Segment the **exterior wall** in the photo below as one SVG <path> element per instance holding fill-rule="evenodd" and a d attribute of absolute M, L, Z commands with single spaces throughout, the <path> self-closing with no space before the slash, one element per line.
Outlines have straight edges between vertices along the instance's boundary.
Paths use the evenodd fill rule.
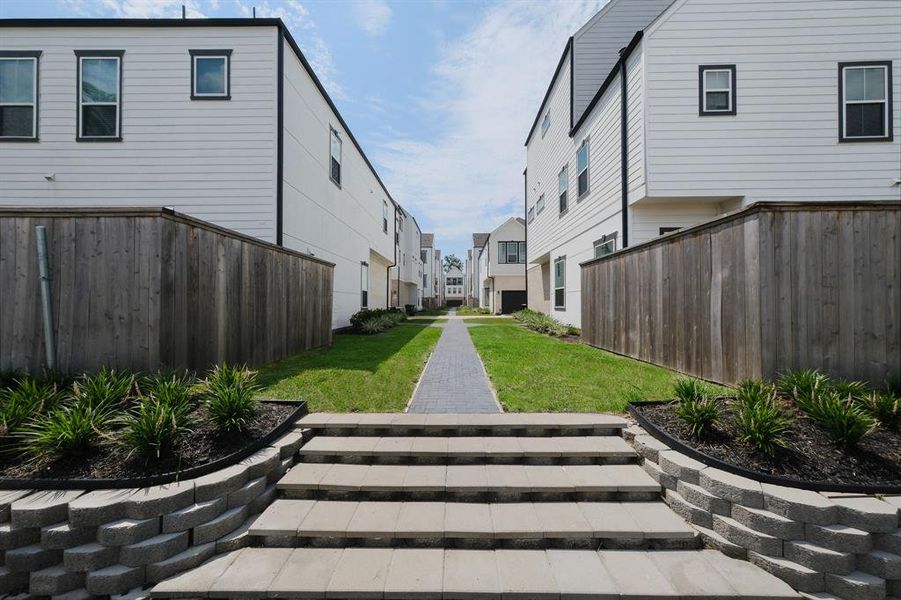
<path fill-rule="evenodd" d="M 459 268 L 452 268 L 444 274 L 445 282 L 445 293 L 446 301 L 463 301 L 465 297 L 465 290 L 462 283 L 458 285 L 456 284 L 452 286 L 448 283 L 448 278 L 463 278 L 464 274 Z"/>
<path fill-rule="evenodd" d="M 502 308 L 502 292 L 507 291 L 521 291 L 525 289 L 525 275 L 520 276 L 497 276 L 491 278 L 491 284 L 492 290 L 490 306 L 488 307 L 494 313 L 500 313 Z"/>
<path fill-rule="evenodd" d="M 643 204 L 633 205 L 630 210 L 630 245 L 636 245 L 654 239 L 660 235 L 660 228 L 676 227 L 685 228 L 714 218 L 728 211 L 726 203 L 716 202 L 696 202 L 688 201 L 682 202 L 673 201 L 654 204 Z"/>
<path fill-rule="evenodd" d="M 231 27 L 0 27 L 0 50 L 40 50 L 38 143 L 0 143 L 0 204 L 8 206 L 96 206 L 171 207 L 175 210 L 274 243 L 275 237 L 277 139 L 277 28 L 272 25 Z M 76 142 L 76 49 L 122 49 L 122 142 L 88 143 Z M 231 49 L 231 101 L 191 101 L 191 63 L 189 49 Z M 322 137 L 321 150 L 327 157 L 327 137 Z M 53 173 L 52 182 L 44 178 Z"/>
<path fill-rule="evenodd" d="M 428 304 L 431 305 L 435 303 L 437 292 L 435 283 L 434 258 L 434 250 L 431 248 L 422 248 L 420 254 L 425 260 L 422 261 L 423 282 L 421 289 L 421 297 L 424 305 Z"/>
<path fill-rule="evenodd" d="M 390 263 L 374 252 L 370 252 L 369 267 L 369 291 L 368 295 L 369 299 L 369 308 L 384 308 L 388 306 L 388 272 Z"/>
<path fill-rule="evenodd" d="M 896 200 L 901 198 L 901 186 L 891 184 L 901 178 L 901 45 L 901 4 L 895 0 L 838 0 L 827 3 L 793 0 L 761 4 L 737 0 L 679 0 L 646 32 L 644 40 L 647 63 L 647 142 L 650 197 L 710 196 L 714 197 L 743 196 L 745 205 L 758 201 L 801 200 Z M 838 62 L 892 60 L 894 142 L 838 143 Z M 705 64 L 736 64 L 737 112 L 736 116 L 698 117 L 698 66 Z"/>
<path fill-rule="evenodd" d="M 528 308 L 532 310 L 549 314 L 551 309 L 550 302 L 550 289 L 549 285 L 550 279 L 550 263 L 546 262 L 540 265 L 532 266 L 528 267 L 527 284 Z"/>
<path fill-rule="evenodd" d="M 361 262 L 370 262 L 370 294 L 379 292 L 384 275 L 377 270 L 394 261 L 394 208 L 389 196 L 352 142 L 348 134 L 289 45 L 284 46 L 284 182 L 283 187 L 284 245 L 335 263 L 333 328 L 348 327 L 350 316 L 361 308 Z M 329 179 L 329 158 L 330 128 L 337 131 L 342 140 L 341 186 Z M 388 202 L 388 232 L 383 231 L 383 202 Z M 385 306 L 376 302 L 377 294 L 369 304 L 373 308 Z M 372 254 L 378 255 L 383 260 L 371 261 Z"/>

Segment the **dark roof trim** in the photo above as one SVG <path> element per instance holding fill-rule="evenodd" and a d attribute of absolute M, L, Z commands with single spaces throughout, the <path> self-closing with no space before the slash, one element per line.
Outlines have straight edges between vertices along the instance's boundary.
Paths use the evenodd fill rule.
<path fill-rule="evenodd" d="M 263 27 L 270 26 L 278 28 L 300 61 L 355 146 L 392 203 L 397 205 L 387 188 L 336 107 L 288 29 L 280 18 L 218 18 L 184 19 L 152 18 L 148 19 L 132 18 L 126 19 L 104 18 L 44 19 L 0 19 L 0 28 L 7 27 L 182 27 Z"/>
<path fill-rule="evenodd" d="M 555 70 L 554 74 L 550 82 L 532 126 L 526 139 L 524 145 L 528 145 L 531 138 L 540 120 L 549 97 L 566 58 L 571 51 L 573 46 L 573 37 L 570 36 Z M 572 87 L 572 80 L 570 84 Z"/>
<path fill-rule="evenodd" d="M 622 64 L 628 59 L 643 37 L 643 30 L 638 30 L 630 42 L 620 53 L 620 57 L 612 67 L 606 78 L 582 114 L 580 118 L 573 126 L 569 134 L 573 138 L 578 132 L 581 126 L 587 119 L 607 89 L 619 73 Z"/>

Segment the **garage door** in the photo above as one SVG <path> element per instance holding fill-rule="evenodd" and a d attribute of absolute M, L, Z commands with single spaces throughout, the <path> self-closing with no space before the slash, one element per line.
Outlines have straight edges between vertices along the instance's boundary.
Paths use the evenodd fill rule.
<path fill-rule="evenodd" d="M 462 306 L 462 301 L 460 300 L 447 300 L 446 302 L 446 306 L 449 307 L 458 307 Z"/>
<path fill-rule="evenodd" d="M 501 291 L 501 312 L 504 314 L 509 314 L 525 308 L 527 301 L 527 295 L 525 290 L 515 290 L 511 291 Z"/>

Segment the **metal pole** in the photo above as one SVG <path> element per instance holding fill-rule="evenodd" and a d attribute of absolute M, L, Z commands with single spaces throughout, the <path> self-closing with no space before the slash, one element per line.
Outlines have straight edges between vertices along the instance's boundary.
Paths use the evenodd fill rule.
<path fill-rule="evenodd" d="M 39 225 L 35 227 L 37 247 L 37 256 L 39 268 L 43 319 L 44 342 L 46 357 L 47 369 L 52 372 L 56 370 L 56 349 L 51 297 L 51 280 L 48 257 L 46 226 Z"/>

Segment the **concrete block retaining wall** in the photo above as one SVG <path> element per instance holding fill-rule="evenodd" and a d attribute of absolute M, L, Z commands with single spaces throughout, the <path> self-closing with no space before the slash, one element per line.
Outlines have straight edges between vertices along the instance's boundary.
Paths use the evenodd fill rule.
<path fill-rule="evenodd" d="M 213 555 L 243 547 L 250 541 L 246 533 L 251 521 L 276 498 L 275 483 L 293 463 L 304 437 L 297 429 L 235 465 L 195 479 L 144 488 L 86 491 L 0 491 L 0 597 L 9 593 L 26 593 L 32 596 L 60 596 L 70 600 L 105 595 L 118 595 L 155 583 L 200 564 Z"/>
<path fill-rule="evenodd" d="M 668 447 L 639 428 L 631 428 L 629 437 L 642 457 L 644 469 L 665 488 L 665 500 L 674 510 L 697 528 L 706 544 L 736 558 L 748 560 L 782 579 L 798 591 L 846 600 L 878 600 L 901 595 L 901 530 L 899 526 L 900 496 L 871 496 L 856 494 L 823 493 L 763 483 L 707 466 Z"/>

